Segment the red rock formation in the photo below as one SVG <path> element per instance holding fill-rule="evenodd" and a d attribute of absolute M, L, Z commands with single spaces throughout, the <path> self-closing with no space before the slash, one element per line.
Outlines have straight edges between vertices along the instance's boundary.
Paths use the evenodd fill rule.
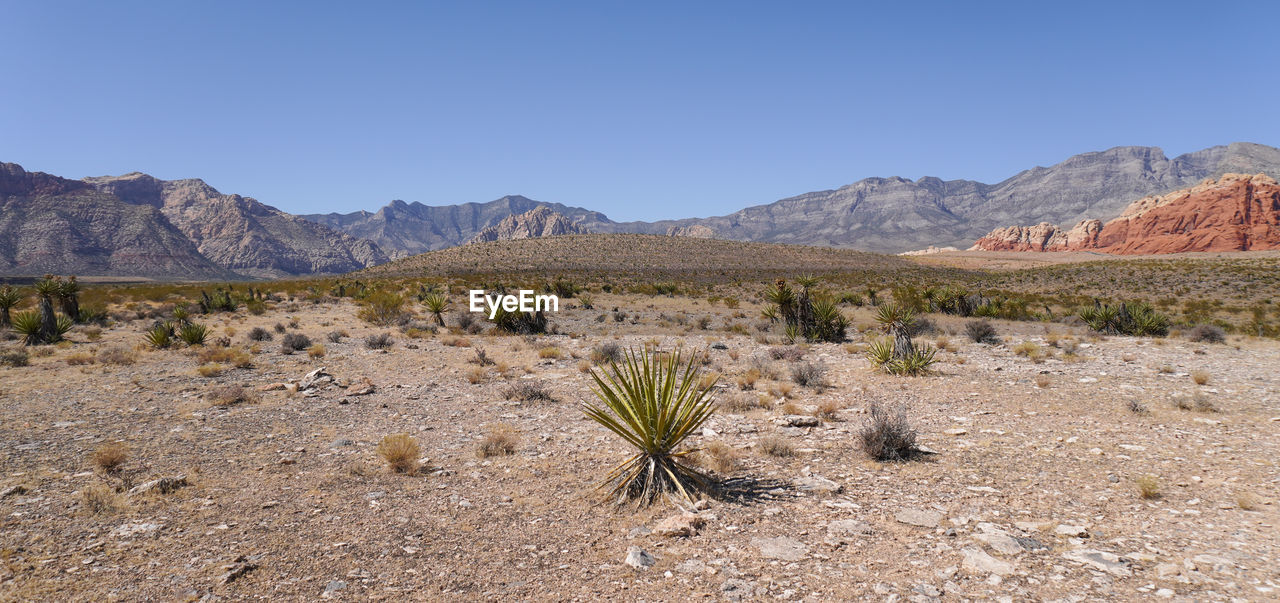
<path fill-rule="evenodd" d="M 1194 187 L 1163 195 L 1144 198 L 1134 202 L 1118 217 L 1102 225 L 1098 220 L 1084 220 L 1066 232 L 1048 223 L 1027 227 L 1011 227 L 998 229 L 978 240 L 971 249 L 995 251 L 1072 251 L 1091 250 L 1116 254 L 1155 254 L 1200 251 L 1228 251 L 1280 249 L 1280 184 L 1266 175 L 1226 174 L 1217 181 L 1207 180 Z"/>

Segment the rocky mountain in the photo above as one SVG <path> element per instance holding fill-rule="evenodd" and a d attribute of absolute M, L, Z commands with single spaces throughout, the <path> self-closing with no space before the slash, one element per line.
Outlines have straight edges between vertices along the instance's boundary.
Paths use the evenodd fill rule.
<path fill-rule="evenodd" d="M 120 275 L 171 280 L 201 280 L 238 278 L 232 271 L 211 261 L 155 206 L 128 203 L 85 182 L 65 179 L 39 172 L 27 172 L 17 164 L 0 162 L 0 276 L 32 276 L 47 273 L 87 275 Z"/>
<path fill-rule="evenodd" d="M 1083 220 L 1067 231 L 1046 222 L 1030 227 L 1017 226 L 998 229 L 979 239 L 972 250 L 1050 251 L 1095 251 L 1120 254 L 1152 254 L 1197 251 L 1232 251 L 1280 249 L 1280 187 L 1274 179 L 1264 174 L 1249 175 L 1229 173 L 1216 180 L 1208 179 L 1193 187 L 1162 195 L 1148 196 L 1133 202 L 1117 217 L 1105 223 L 1097 219 Z"/>
<path fill-rule="evenodd" d="M 543 203 L 516 194 L 485 203 L 468 203 L 444 206 L 428 206 L 417 202 L 409 203 L 397 200 L 373 213 L 365 211 L 343 214 L 334 213 L 301 215 L 306 219 L 373 242 L 393 256 L 400 257 L 464 244 L 473 239 L 483 229 L 496 225 L 509 216 L 525 213 L 539 207 L 547 207 L 574 223 L 613 224 L 601 213 L 555 203 Z"/>
<path fill-rule="evenodd" d="M 200 253 L 215 263 L 239 274 L 257 278 L 275 278 L 294 275 L 350 272 L 389 260 L 377 245 L 281 211 L 251 198 L 233 194 L 225 195 L 198 179 L 165 181 L 136 172 L 117 177 L 85 178 L 86 183 L 129 204 L 152 207 L 158 210 L 197 247 Z"/>
<path fill-rule="evenodd" d="M 1168 159 L 1158 147 L 1122 147 L 1078 155 L 1050 167 L 1034 167 L 995 185 L 966 180 L 870 178 L 833 190 L 813 192 L 746 209 L 724 216 L 644 223 L 636 222 L 603 224 L 583 223 L 594 231 L 664 233 L 673 228 L 706 227 L 717 238 L 833 246 L 894 253 L 934 246 L 964 247 L 991 230 L 1009 224 L 1061 223 L 1072 224 L 1087 218 L 1115 218 L 1135 198 L 1172 191 L 1230 172 L 1264 173 L 1280 177 L 1280 149 L 1249 143 L 1232 143 Z"/>
<path fill-rule="evenodd" d="M 572 234 L 588 234 L 587 230 L 569 221 L 567 217 L 545 206 L 541 206 L 521 214 L 508 216 L 496 225 L 486 227 L 478 232 L 470 241 L 472 243 L 545 237 Z"/>

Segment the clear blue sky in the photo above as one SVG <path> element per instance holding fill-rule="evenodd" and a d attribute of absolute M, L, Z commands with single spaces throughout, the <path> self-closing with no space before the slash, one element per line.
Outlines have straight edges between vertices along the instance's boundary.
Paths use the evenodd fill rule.
<path fill-rule="evenodd" d="M 1274 38 L 1280 3 L 1076 2 L 944 2 L 873 8 L 852 3 L 646 2 L 81 2 L 2 0 L 0 4 L 0 160 L 69 177 L 144 171 L 165 179 L 200 177 L 224 192 L 243 194 L 296 213 L 375 209 L 394 198 L 438 204 L 491 200 L 509 193 L 596 209 L 620 220 L 715 215 L 805 192 L 837 187 L 870 176 L 967 178 L 995 182 L 1033 165 L 1049 165 L 1077 153 L 1123 145 L 1160 145 L 1170 156 L 1236 140 L 1280 145 L 1280 54 Z"/>

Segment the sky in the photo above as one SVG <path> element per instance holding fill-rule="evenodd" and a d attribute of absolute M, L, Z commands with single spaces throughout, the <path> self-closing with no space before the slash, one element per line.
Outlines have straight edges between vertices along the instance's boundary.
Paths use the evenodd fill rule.
<path fill-rule="evenodd" d="M 1160 146 L 1170 156 L 1240 140 L 1280 146 L 1280 56 L 1271 34 L 1280 3 L 1082 2 L 926 2 L 860 6 L 854 2 L 248 2 L 0 1 L 0 160 L 71 178 L 142 171 L 164 179 L 200 177 L 221 191 L 250 196 L 295 214 L 375 210 L 393 199 L 437 205 L 489 201 L 511 193 L 601 211 L 617 221 L 710 216 L 875 176 L 963 178 L 991 182 L 1077 154 L 1124 145 Z"/>

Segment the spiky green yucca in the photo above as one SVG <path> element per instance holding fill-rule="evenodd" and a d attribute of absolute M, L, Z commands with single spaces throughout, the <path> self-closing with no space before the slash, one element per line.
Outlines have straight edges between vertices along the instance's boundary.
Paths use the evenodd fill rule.
<path fill-rule="evenodd" d="M 156 349 L 161 349 L 168 348 L 172 343 L 173 332 L 171 326 L 166 323 L 156 325 L 145 333 L 144 338 L 147 344 Z"/>
<path fill-rule="evenodd" d="M 595 384 L 593 390 L 600 403 L 584 402 L 583 410 L 587 416 L 609 429 L 637 449 L 635 454 L 612 469 L 601 486 L 619 503 L 631 500 L 640 505 L 650 504 L 663 495 L 675 495 L 693 502 L 698 494 L 713 487 L 709 477 L 683 460 L 697 449 L 682 449 L 683 441 L 701 428 L 715 411 L 709 393 L 716 381 L 701 382 L 695 355 L 684 363 L 680 351 L 662 356 L 649 352 L 628 350 L 621 363 L 611 362 L 607 371 L 590 371 Z"/>
<path fill-rule="evenodd" d="M 12 317 L 12 327 L 15 332 L 22 337 L 24 345 L 38 345 L 43 342 L 41 335 L 41 318 L 39 312 L 34 311 L 17 312 Z"/>
<path fill-rule="evenodd" d="M 209 330 L 206 326 L 198 323 L 188 323 L 181 326 L 178 331 L 178 335 L 181 340 L 188 345 L 203 345 L 208 337 Z"/>
<path fill-rule="evenodd" d="M 448 298 L 443 295 L 436 293 L 431 293 L 424 296 L 422 301 L 426 310 L 434 319 L 439 326 L 445 326 L 443 315 L 449 308 Z"/>
<path fill-rule="evenodd" d="M 11 309 L 21 302 L 22 296 L 19 290 L 9 285 L 4 285 L 0 287 L 0 328 L 9 327 L 11 324 L 11 318 L 10 313 Z"/>

